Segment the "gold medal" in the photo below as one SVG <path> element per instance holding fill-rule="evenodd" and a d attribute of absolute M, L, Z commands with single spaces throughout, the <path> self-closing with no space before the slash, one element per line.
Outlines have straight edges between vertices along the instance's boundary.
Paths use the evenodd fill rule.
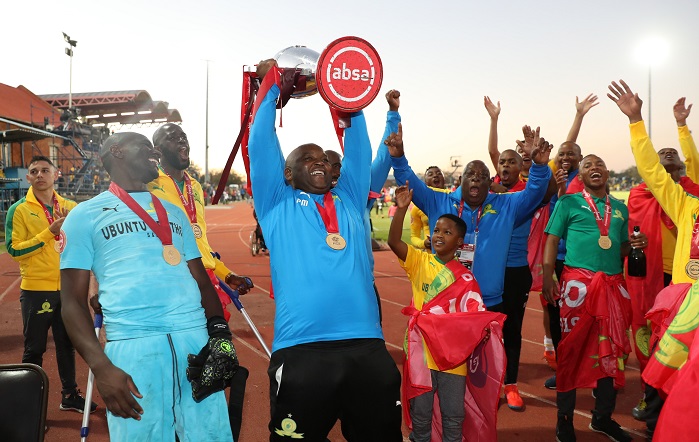
<path fill-rule="evenodd" d="M 178 250 L 172 245 L 163 245 L 163 255 L 165 262 L 170 265 L 175 266 L 179 264 L 181 260 L 181 256 Z"/>
<path fill-rule="evenodd" d="M 65 243 L 65 233 L 61 230 L 58 236 L 58 239 L 55 240 L 54 245 L 54 249 L 59 255 L 62 251 Z"/>
<path fill-rule="evenodd" d="M 603 249 L 606 250 L 610 249 L 612 245 L 612 243 L 611 239 L 607 236 L 600 236 L 599 240 L 598 241 L 599 246 Z"/>
<path fill-rule="evenodd" d="M 192 223 L 191 225 L 195 238 L 198 239 L 202 237 L 202 230 L 201 226 L 197 223 Z"/>
<path fill-rule="evenodd" d="M 343 250 L 346 246 L 346 242 L 344 238 L 340 234 L 336 233 L 329 233 L 326 238 L 326 242 L 331 249 L 338 250 Z"/>
<path fill-rule="evenodd" d="M 686 273 L 690 278 L 695 280 L 699 279 L 699 259 L 690 259 L 685 268 Z"/>

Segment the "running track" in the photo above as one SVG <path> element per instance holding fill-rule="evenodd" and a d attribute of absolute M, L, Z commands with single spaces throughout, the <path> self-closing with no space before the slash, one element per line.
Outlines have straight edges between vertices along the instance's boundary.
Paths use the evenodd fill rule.
<path fill-rule="evenodd" d="M 515 412 L 507 408 L 502 399 L 498 415 L 498 436 L 500 441 L 553 441 L 556 418 L 555 392 L 543 388 L 543 382 L 553 373 L 542 360 L 543 350 L 542 312 L 537 295 L 532 297 L 525 316 L 519 378 L 519 387 L 527 408 L 522 412 Z M 267 256 L 252 256 L 249 249 L 249 236 L 255 225 L 251 206 L 245 203 L 237 203 L 226 206 L 209 207 L 207 213 L 209 243 L 221 254 L 224 262 L 238 273 L 252 277 L 256 287 L 242 299 L 248 313 L 270 348 L 273 335 L 274 302 L 268 296 L 270 284 L 269 260 Z M 247 384 L 243 423 L 240 442 L 259 442 L 268 440 L 267 422 L 269 418 L 267 364 L 268 360 L 264 351 L 242 317 L 231 304 L 232 314 L 231 325 L 240 362 L 251 371 Z M 390 251 L 375 252 L 376 266 L 375 271 L 376 281 L 382 300 L 384 333 L 388 349 L 402 370 L 402 344 L 406 321 L 399 311 L 409 302 L 411 294 L 407 278 Z M 0 256 L 0 363 L 20 363 L 23 349 L 22 327 L 19 300 L 19 266 L 5 253 Z M 49 340 L 48 350 L 44 359 L 44 367 L 50 380 L 47 441 L 79 441 L 82 416 L 76 413 L 59 411 L 60 391 L 53 341 Z M 615 418 L 638 440 L 643 440 L 644 425 L 631 417 L 629 413 L 640 397 L 638 363 L 633 355 L 629 359 L 626 388 L 619 393 Z M 603 441 L 607 438 L 588 429 L 594 401 L 588 390 L 579 390 L 575 421 L 578 441 Z M 100 408 L 91 416 L 89 441 L 100 442 L 109 440 L 103 403 L 96 396 Z M 81 390 L 85 390 L 88 369 L 78 355 L 77 360 L 77 377 Z M 332 442 L 344 440 L 337 425 L 329 437 Z M 404 426 L 403 433 L 407 442 L 408 430 Z"/>

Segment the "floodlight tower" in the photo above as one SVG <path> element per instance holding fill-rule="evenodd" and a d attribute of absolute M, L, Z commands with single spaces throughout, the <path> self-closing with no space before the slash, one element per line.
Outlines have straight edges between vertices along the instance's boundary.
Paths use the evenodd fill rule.
<path fill-rule="evenodd" d="M 669 44 L 663 38 L 656 36 L 651 36 L 642 41 L 636 50 L 636 57 L 642 64 L 647 65 L 648 69 L 648 134 L 650 139 L 652 132 L 652 125 L 651 88 L 652 84 L 651 81 L 652 67 L 661 64 L 667 58 L 669 51 Z"/>
<path fill-rule="evenodd" d="M 63 36 L 65 41 L 69 46 L 65 50 L 66 55 L 68 55 L 70 59 L 70 63 L 69 86 L 69 97 L 68 110 L 71 111 L 72 107 L 72 68 L 73 48 L 77 46 L 77 41 L 72 39 L 63 31 Z"/>

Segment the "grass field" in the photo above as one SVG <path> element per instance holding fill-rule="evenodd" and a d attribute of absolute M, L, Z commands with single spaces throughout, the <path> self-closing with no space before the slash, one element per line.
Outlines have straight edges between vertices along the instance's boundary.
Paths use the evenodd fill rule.
<path fill-rule="evenodd" d="M 628 201 L 629 193 L 631 192 L 627 191 L 613 191 L 612 190 L 611 195 L 618 199 L 622 201 L 626 204 Z"/>
<path fill-rule="evenodd" d="M 375 210 L 371 210 L 371 218 L 374 231 L 372 236 L 378 241 L 387 241 L 387 239 L 391 221 L 387 214 L 388 211 L 385 207 L 383 213 L 376 214 Z M 403 226 L 403 231 L 402 240 L 405 242 L 410 243 L 410 217 L 408 212 L 405 218 Z"/>

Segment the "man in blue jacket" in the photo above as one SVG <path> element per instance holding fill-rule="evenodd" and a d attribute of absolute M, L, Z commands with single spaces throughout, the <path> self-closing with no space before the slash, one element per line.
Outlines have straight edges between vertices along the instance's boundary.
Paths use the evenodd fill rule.
<path fill-rule="evenodd" d="M 305 144 L 292 151 L 284 160 L 275 131 L 276 101 L 280 93 L 280 74 L 273 59 L 258 64 L 258 74 L 264 78 L 257 98 L 259 105 L 251 127 L 249 147 L 251 178 L 257 213 L 269 249 L 276 306 L 273 351 L 268 372 L 270 380 L 271 419 L 269 425 L 271 441 L 302 437 L 308 440 L 323 440 L 341 416 L 343 436 L 349 441 L 401 441 L 400 373 L 385 346 L 373 284 L 364 219 L 370 184 L 371 147 L 363 114 L 359 112 L 351 115 L 351 127 L 345 130 L 346 153 L 336 187 L 332 187 L 332 167 L 323 149 L 315 144 Z"/>
<path fill-rule="evenodd" d="M 468 229 L 464 239 L 464 247 L 459 253 L 461 262 L 472 270 L 481 289 L 484 302 L 489 311 L 502 312 L 504 276 L 511 236 L 514 228 L 526 221 L 537 206 L 541 203 L 546 192 L 552 171 L 547 166 L 551 145 L 542 138 L 537 139 L 530 155 L 534 163 L 530 170 L 529 181 L 524 191 L 505 194 L 489 194 L 490 174 L 488 169 L 482 161 L 476 160 L 467 164 L 463 173 L 461 189 L 449 194 L 433 191 L 418 178 L 409 166 L 403 150 L 402 129 L 397 133 L 391 134 L 387 141 L 392 160 L 396 181 L 401 185 L 408 181 L 410 188 L 414 191 L 413 200 L 427 215 L 430 220 L 430 230 L 435 229 L 433 224 L 442 214 L 449 213 L 456 214 L 466 222 Z"/>

